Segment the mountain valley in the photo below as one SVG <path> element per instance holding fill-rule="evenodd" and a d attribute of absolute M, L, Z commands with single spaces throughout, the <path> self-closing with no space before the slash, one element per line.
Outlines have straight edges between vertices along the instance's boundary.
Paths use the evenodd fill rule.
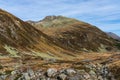
<path fill-rule="evenodd" d="M 95 26 L 88 23 L 71 18 L 69 18 L 62 16 L 48 16 L 46 17 L 42 20 L 36 22 L 34 21 L 24 21 L 16 17 L 10 13 L 1 9 L 0 10 L 0 80 L 120 80 L 120 72 L 119 74 L 120 66 L 120 41 L 116 40 L 109 36 L 104 32 Z"/>

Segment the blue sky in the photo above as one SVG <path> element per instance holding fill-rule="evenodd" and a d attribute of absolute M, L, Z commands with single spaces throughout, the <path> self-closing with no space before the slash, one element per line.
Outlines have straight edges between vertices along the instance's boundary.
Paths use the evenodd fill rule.
<path fill-rule="evenodd" d="M 0 8 L 6 10 L 15 15 L 23 20 L 35 20 L 35 21 L 43 19 L 45 16 L 52 15 L 61 15 L 73 18 L 90 23 L 98 27 L 104 31 L 109 32 L 113 32 L 119 35 L 120 37 L 120 0 L 0 0 Z"/>

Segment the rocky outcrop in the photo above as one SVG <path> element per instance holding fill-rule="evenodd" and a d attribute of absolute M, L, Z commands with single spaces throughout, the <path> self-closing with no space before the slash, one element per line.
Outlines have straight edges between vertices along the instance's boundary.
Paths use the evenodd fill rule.
<path fill-rule="evenodd" d="M 7 80 L 5 79 L 14 80 L 118 80 L 116 79 L 115 79 L 114 75 L 110 72 L 108 67 L 106 66 L 108 65 L 95 64 L 97 65 L 93 64 L 86 64 L 88 65 L 84 65 L 84 69 L 78 69 L 70 68 L 57 70 L 56 68 L 48 68 L 48 70 L 44 70 L 38 69 L 40 70 L 35 71 L 29 68 L 26 71 L 22 72 L 20 70 L 16 70 L 12 71 L 9 73 L 4 73 L 0 75 L 0 80 Z"/>

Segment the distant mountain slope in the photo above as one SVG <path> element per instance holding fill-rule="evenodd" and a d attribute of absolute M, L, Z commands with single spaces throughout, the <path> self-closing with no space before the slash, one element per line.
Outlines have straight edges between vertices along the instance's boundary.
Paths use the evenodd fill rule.
<path fill-rule="evenodd" d="M 114 33 L 110 32 L 106 32 L 107 34 L 108 35 L 114 39 L 119 40 L 120 42 L 120 37 Z"/>
<path fill-rule="evenodd" d="M 44 18 L 44 19 L 37 22 L 32 21 L 32 25 L 36 27 L 36 28 L 40 30 L 44 33 L 51 37 L 54 41 L 55 42 L 61 47 L 71 51 L 78 51 L 76 52 L 83 51 L 101 51 L 112 50 L 114 47 L 114 40 L 110 38 L 105 34 L 107 33 L 105 33 L 96 27 L 90 24 L 74 19 L 61 16 L 48 16 Z M 31 25 L 31 22 L 27 22 L 30 23 Z"/>
<path fill-rule="evenodd" d="M 4 55 L 8 56 L 21 57 L 21 56 L 28 57 L 23 55 L 38 56 L 46 58 L 59 58 L 71 59 L 71 58 L 76 56 L 81 52 L 88 52 L 95 51 L 99 52 L 108 51 L 115 49 L 114 43 L 115 44 L 114 40 L 110 38 L 103 32 L 94 26 L 91 25 L 87 23 L 81 22 L 77 20 L 60 16 L 49 16 L 42 20 L 38 22 L 31 21 L 32 23 L 33 24 L 31 25 L 21 20 L 13 15 L 5 11 L 0 9 L 0 56 Z M 32 26 L 32 25 L 36 25 L 37 24 L 36 28 Z M 41 26 L 42 24 L 42 28 Z"/>

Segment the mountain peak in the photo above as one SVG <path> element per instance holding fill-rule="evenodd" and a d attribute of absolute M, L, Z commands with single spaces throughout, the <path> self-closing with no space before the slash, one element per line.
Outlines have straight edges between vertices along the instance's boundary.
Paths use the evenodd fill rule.
<path fill-rule="evenodd" d="M 114 39 L 119 40 L 120 42 L 120 37 L 114 33 L 112 32 L 107 32 L 106 34 Z"/>
<path fill-rule="evenodd" d="M 51 20 L 60 19 L 64 19 L 68 18 L 60 15 L 58 16 L 52 15 L 54 16 L 47 16 L 42 20 Z"/>
<path fill-rule="evenodd" d="M 34 27 L 34 25 L 48 28 L 51 27 L 64 27 L 66 25 L 67 26 L 68 25 L 72 25 L 77 23 L 84 24 L 88 24 L 88 23 L 81 21 L 80 21 L 76 19 L 63 16 L 59 15 L 60 16 L 47 16 L 43 19 L 39 21 L 34 22 L 36 21 L 26 21 L 29 23 L 33 25 Z"/>
<path fill-rule="evenodd" d="M 113 40 L 109 37 L 102 31 L 96 27 L 88 23 L 77 20 L 72 18 L 68 18 L 63 16 L 48 16 L 46 17 L 42 20 L 36 23 L 32 24 L 34 26 L 39 30 L 40 30 L 44 33 L 52 38 L 54 42 L 56 42 L 59 46 L 71 51 L 79 51 L 77 52 L 82 51 L 107 51 L 108 49 L 111 50 L 114 48 L 112 47 L 114 44 Z"/>

